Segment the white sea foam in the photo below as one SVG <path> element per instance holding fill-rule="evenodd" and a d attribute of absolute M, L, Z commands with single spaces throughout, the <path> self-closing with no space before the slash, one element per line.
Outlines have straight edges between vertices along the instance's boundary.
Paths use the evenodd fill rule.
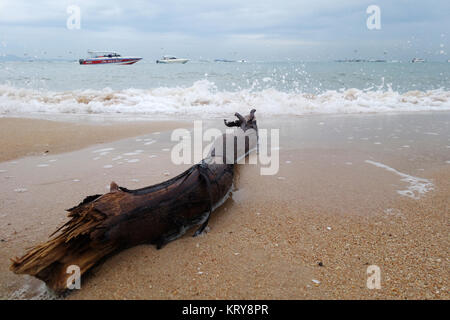
<path fill-rule="evenodd" d="M 0 113 L 4 114 L 13 113 L 81 113 L 112 114 L 116 113 L 127 114 L 155 114 L 172 115 L 193 114 L 197 116 L 209 117 L 213 114 L 232 114 L 237 111 L 246 111 L 250 108 L 257 108 L 259 112 L 270 115 L 286 115 L 360 113 L 446 110 L 450 110 L 450 92 L 442 89 L 423 91 L 410 91 L 402 94 L 391 89 L 370 91 L 355 89 L 350 89 L 339 91 L 329 90 L 319 94 L 284 92 L 274 89 L 267 89 L 256 91 L 248 89 L 237 91 L 219 91 L 212 81 L 204 80 L 199 80 L 189 87 L 162 87 L 150 89 L 136 89 L 114 90 L 108 88 L 101 90 L 76 90 L 60 92 L 36 90 L 0 85 Z"/>
<path fill-rule="evenodd" d="M 408 183 L 409 187 L 405 190 L 396 190 L 400 195 L 409 197 L 415 199 L 419 199 L 421 195 L 425 194 L 425 193 L 434 189 L 434 185 L 430 180 L 413 176 L 400 172 L 393 168 L 381 163 L 369 160 L 364 161 L 377 167 L 382 168 L 388 171 L 396 174 L 401 177 L 402 177 L 401 181 Z"/>
<path fill-rule="evenodd" d="M 50 290 L 48 288 L 42 281 L 39 285 L 33 283 L 26 277 L 27 282 L 23 286 L 12 293 L 9 297 L 9 299 L 16 300 L 16 299 L 21 300 L 56 300 L 61 298 Z"/>

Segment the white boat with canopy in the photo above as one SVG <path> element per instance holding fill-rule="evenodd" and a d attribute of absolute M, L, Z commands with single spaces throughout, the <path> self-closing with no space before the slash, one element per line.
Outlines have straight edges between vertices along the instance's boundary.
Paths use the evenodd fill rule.
<path fill-rule="evenodd" d="M 188 59 L 182 58 L 178 58 L 172 55 L 166 55 L 161 59 L 156 60 L 156 63 L 170 64 L 177 63 L 185 64 L 186 63 L 190 60 Z"/>

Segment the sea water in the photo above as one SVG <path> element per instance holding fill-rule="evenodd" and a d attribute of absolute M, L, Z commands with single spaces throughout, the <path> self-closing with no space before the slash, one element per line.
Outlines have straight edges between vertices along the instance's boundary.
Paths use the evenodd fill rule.
<path fill-rule="evenodd" d="M 0 62 L 0 115 L 13 115 L 86 114 L 173 116 L 181 117 L 185 116 L 206 117 L 229 115 L 237 111 L 245 112 L 255 107 L 261 115 L 288 115 L 405 112 L 440 110 L 450 110 L 450 63 L 442 62 L 411 63 L 367 62 L 296 62 L 292 61 L 274 62 L 189 62 L 185 64 L 161 65 L 147 59 L 132 65 L 79 65 L 77 61 L 65 62 L 38 61 L 28 62 Z"/>

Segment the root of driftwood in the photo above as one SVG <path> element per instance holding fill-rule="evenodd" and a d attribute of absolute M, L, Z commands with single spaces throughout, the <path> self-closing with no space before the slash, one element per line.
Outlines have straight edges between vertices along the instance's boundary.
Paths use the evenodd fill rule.
<path fill-rule="evenodd" d="M 156 245 L 158 249 L 181 236 L 193 226 L 199 226 L 194 236 L 203 232 L 214 209 L 222 204 L 230 192 L 233 180 L 235 161 L 230 162 L 225 153 L 213 146 L 208 157 L 179 175 L 167 181 L 141 189 L 129 190 L 112 182 L 109 193 L 87 197 L 78 205 L 68 210 L 70 220 L 53 233 L 50 240 L 31 249 L 24 256 L 12 259 L 11 270 L 18 274 L 29 274 L 45 282 L 49 288 L 58 293 L 64 292 L 68 285 L 67 281 L 70 276 L 67 272 L 69 266 L 74 265 L 79 266 L 81 275 L 105 258 L 126 248 L 146 243 Z M 238 121 L 224 123 L 228 126 L 235 126 L 241 129 L 238 135 L 246 136 L 244 147 L 240 149 L 234 146 L 233 159 L 239 158 L 249 153 L 256 145 L 255 139 L 249 140 L 248 129 L 254 129 L 250 134 L 256 135 L 256 120 L 253 111 L 245 118 L 237 113 Z"/>

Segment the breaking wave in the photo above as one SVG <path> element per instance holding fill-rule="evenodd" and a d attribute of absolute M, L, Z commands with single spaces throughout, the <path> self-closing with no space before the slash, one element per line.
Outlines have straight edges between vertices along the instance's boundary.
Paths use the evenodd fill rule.
<path fill-rule="evenodd" d="M 219 91 L 213 83 L 207 80 L 202 80 L 194 83 L 189 87 L 164 87 L 149 89 L 136 89 L 114 90 L 107 88 L 100 90 L 77 90 L 58 92 L 13 87 L 6 85 L 0 85 L 0 114 L 44 113 L 103 114 L 139 114 L 188 115 L 205 116 L 230 114 L 239 111 L 245 112 L 250 108 L 256 108 L 259 112 L 269 115 L 292 115 L 401 112 L 450 110 L 450 92 L 442 89 L 423 91 L 411 91 L 404 93 L 395 92 L 391 88 L 374 90 L 349 89 L 337 91 L 329 90 L 319 94 L 314 94 L 294 92 L 284 92 L 273 89 L 268 89 L 257 91 L 248 90 L 232 91 Z"/>

